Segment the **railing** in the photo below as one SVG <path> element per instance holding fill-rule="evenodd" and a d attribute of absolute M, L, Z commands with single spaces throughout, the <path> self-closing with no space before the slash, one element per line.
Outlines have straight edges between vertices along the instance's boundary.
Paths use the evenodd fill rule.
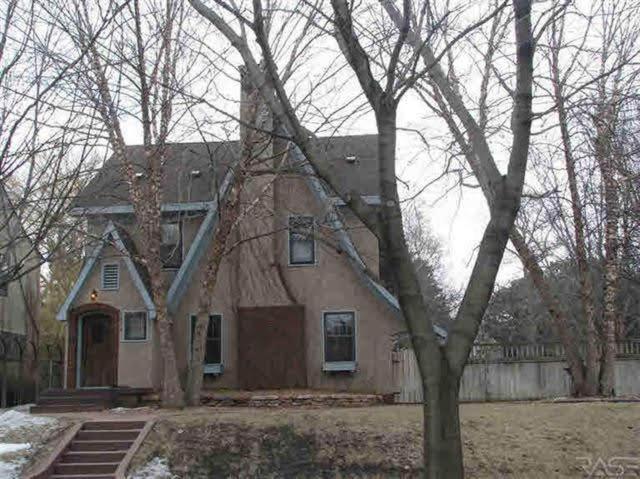
<path fill-rule="evenodd" d="M 564 346 L 560 343 L 552 343 L 507 344 L 491 343 L 482 343 L 474 344 L 469 359 L 469 363 L 494 362 L 541 361 L 554 361 L 566 359 Z M 640 357 L 640 339 L 618 341 L 616 344 L 617 358 L 635 358 Z M 581 353 L 584 353 L 584 344 L 580 346 Z M 601 347 L 598 347 L 600 353 Z"/>
<path fill-rule="evenodd" d="M 32 343 L 27 342 L 25 336 L 0 331 L 0 408 L 3 408 L 34 401 L 40 389 L 46 389 L 62 386 L 64 356 L 62 347 L 58 345 L 42 347 L 36 350 L 35 355 L 28 349 L 33 347 Z M 37 379 L 27 371 L 27 361 L 32 357 L 37 357 Z"/>

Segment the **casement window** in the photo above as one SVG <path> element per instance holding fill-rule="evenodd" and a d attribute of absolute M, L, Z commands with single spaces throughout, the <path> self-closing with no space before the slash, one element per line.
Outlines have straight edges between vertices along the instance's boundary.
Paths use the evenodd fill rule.
<path fill-rule="evenodd" d="M 122 341 L 146 341 L 148 338 L 148 322 L 147 313 L 144 311 L 127 311 L 123 313 L 123 328 Z"/>
<path fill-rule="evenodd" d="M 119 267 L 118 263 L 102 263 L 101 280 L 101 290 L 119 290 Z"/>
<path fill-rule="evenodd" d="M 222 315 L 218 314 L 211 314 L 209 318 L 206 335 L 205 345 L 204 370 L 204 374 L 221 374 L 223 370 L 222 365 Z M 197 320 L 197 316 L 191 314 L 190 319 L 190 355 L 192 355 L 195 336 L 195 329 Z"/>
<path fill-rule="evenodd" d="M 163 267 L 167 269 L 178 269 L 182 263 L 182 227 L 180 221 L 166 221 L 161 224 L 161 237 L 162 241 L 161 246 L 161 255 Z"/>
<path fill-rule="evenodd" d="M 311 216 L 290 216 L 289 221 L 289 265 L 310 265 L 315 264 L 314 218 Z"/>
<path fill-rule="evenodd" d="M 324 359 L 323 369 L 326 371 L 355 371 L 356 363 L 356 329 L 355 312 L 351 311 L 336 311 L 334 312 L 324 312 L 323 317 Z"/>

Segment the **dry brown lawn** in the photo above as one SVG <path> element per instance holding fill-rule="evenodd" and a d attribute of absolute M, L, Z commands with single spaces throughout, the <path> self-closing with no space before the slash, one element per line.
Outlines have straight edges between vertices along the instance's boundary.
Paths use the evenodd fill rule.
<path fill-rule="evenodd" d="M 422 412 L 419 406 L 381 406 L 362 408 L 320 409 L 277 409 L 201 408 L 175 412 L 161 411 L 156 426 L 135 459 L 133 468 L 156 456 L 166 457 L 174 474 L 180 478 L 247 477 L 418 477 L 420 473 Z M 555 478 L 588 477 L 581 467 L 584 457 L 608 459 L 617 456 L 640 457 L 640 404 L 583 403 L 567 404 L 530 402 L 517 403 L 463 404 L 461 410 L 466 473 L 468 478 Z"/>

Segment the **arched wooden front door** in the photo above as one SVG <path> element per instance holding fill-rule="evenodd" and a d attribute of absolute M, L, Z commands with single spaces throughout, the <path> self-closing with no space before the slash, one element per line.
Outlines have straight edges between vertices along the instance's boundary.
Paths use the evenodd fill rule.
<path fill-rule="evenodd" d="M 118 352 L 119 344 L 119 311 L 109 305 L 96 303 L 81 306 L 71 311 L 69 321 L 69 344 L 67 370 L 67 388 L 84 387 L 111 387 L 117 385 Z"/>
<path fill-rule="evenodd" d="M 117 381 L 113 358 L 117 355 L 116 343 L 117 337 L 117 331 L 113 331 L 117 326 L 109 315 L 102 312 L 92 312 L 81 316 L 80 321 L 81 353 L 80 358 L 80 387 L 104 387 L 115 386 Z"/>

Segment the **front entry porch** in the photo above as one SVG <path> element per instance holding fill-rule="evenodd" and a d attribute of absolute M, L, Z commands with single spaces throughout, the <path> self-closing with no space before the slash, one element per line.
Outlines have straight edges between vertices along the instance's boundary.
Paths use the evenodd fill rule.
<path fill-rule="evenodd" d="M 68 326 L 68 345 L 66 367 L 66 388 L 70 389 L 83 388 L 107 388 L 117 386 L 118 378 L 118 365 L 120 318 L 119 310 L 107 304 L 94 303 L 80 306 L 70 311 Z"/>

